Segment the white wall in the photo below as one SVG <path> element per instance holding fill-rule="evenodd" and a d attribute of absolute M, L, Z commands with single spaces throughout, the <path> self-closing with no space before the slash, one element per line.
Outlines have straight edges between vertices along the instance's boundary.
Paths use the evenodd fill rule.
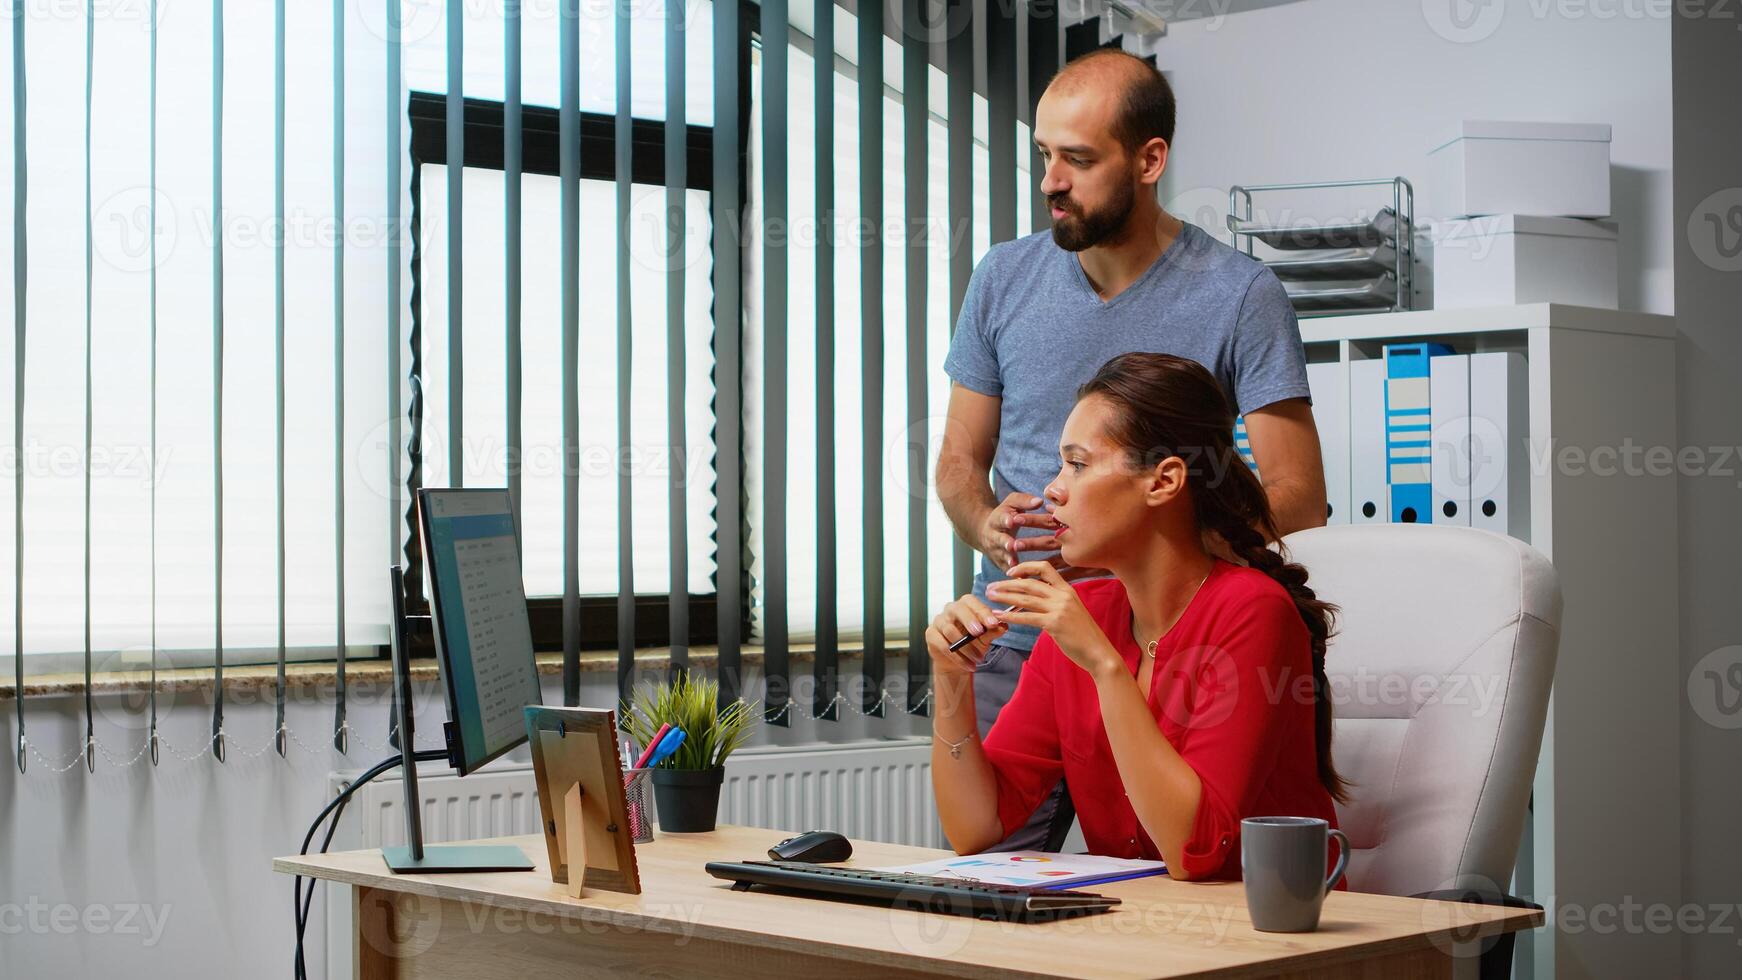
<path fill-rule="evenodd" d="M 1179 101 L 1176 149 L 1170 160 L 1162 198 L 1177 215 L 1220 230 L 1229 185 L 1403 176 L 1416 186 L 1418 215 L 1432 215 L 1440 192 L 1428 179 L 1427 152 L 1450 139 L 1462 119 L 1607 122 L 1613 125 L 1614 220 L 1620 225 L 1620 307 L 1658 313 L 1673 312 L 1670 202 L 1669 23 L 1661 18 L 1535 16 L 1543 1 L 1507 0 L 1482 6 L 1475 33 L 1459 34 L 1439 15 L 1450 0 L 1311 0 L 1267 9 L 1175 24 L 1158 46 L 1158 63 L 1169 75 Z M 1356 202 L 1328 196 L 1303 199 L 1294 217 L 1326 207 L 1334 217 Z M 1484 34 L 1490 9 L 1505 11 L 1491 34 Z"/>
<path fill-rule="evenodd" d="M 205 694 L 162 695 L 160 733 L 176 752 L 164 754 L 154 770 L 147 759 L 122 769 L 142 743 L 147 724 L 142 698 L 99 698 L 96 737 L 117 759 L 100 756 L 93 775 L 81 763 L 57 775 L 32 758 L 28 774 L 19 775 L 9 749 L 0 768 L 0 976 L 12 980 L 103 976 L 211 980 L 288 975 L 294 942 L 290 906 L 291 879 L 270 871 L 271 858 L 296 853 L 310 822 L 327 801 L 330 772 L 363 769 L 385 757 L 388 706 L 385 688 L 370 685 L 352 687 L 349 718 L 360 741 L 345 758 L 330 749 L 333 703 L 325 691 L 292 695 L 286 725 L 301 738 L 282 759 L 269 747 L 274 719 L 271 689 L 227 702 L 228 761 L 220 765 L 206 753 L 188 760 L 210 731 L 210 701 Z M 878 723 L 844 709 L 838 725 L 798 719 L 790 729 L 761 728 L 751 744 L 801 744 L 917 733 L 925 726 L 892 707 L 890 719 Z M 30 699 L 25 717 L 32 743 L 47 758 L 64 761 L 77 754 L 84 732 L 82 696 Z M 418 746 L 437 748 L 444 710 L 439 692 L 427 684 L 418 691 Z M 324 898 L 316 895 L 306 955 L 312 978 L 325 974 Z M 604 708 L 616 699 L 613 673 L 584 673 L 581 704 Z M 560 677 L 546 677 L 544 702 L 561 704 Z M 10 746 L 16 702 L 7 702 L 0 716 Z M 887 687 L 896 691 L 905 661 L 891 659 Z M 746 697 L 760 698 L 760 677 L 753 674 L 746 682 Z M 810 689 L 795 679 L 795 692 L 807 697 Z M 526 762 L 523 749 L 507 760 Z"/>

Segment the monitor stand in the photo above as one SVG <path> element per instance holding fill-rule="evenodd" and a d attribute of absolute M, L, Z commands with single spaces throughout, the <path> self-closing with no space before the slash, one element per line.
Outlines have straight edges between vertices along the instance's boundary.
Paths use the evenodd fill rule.
<path fill-rule="evenodd" d="M 510 845 L 484 845 L 451 844 L 419 847 L 383 847 L 382 855 L 390 869 L 396 873 L 444 873 L 510 871 L 528 871 L 533 869 L 532 861 L 528 861 L 520 848 Z M 414 851 L 421 851 L 422 855 L 418 857 Z"/>
<path fill-rule="evenodd" d="M 390 631 L 394 678 L 394 708 L 397 725 L 395 742 L 401 753 L 407 845 L 382 848 L 382 857 L 394 873 L 435 873 L 533 870 L 534 864 L 519 847 L 512 845 L 447 844 L 426 846 L 423 842 L 413 734 L 414 709 L 404 607 L 403 573 L 399 565 L 391 568 L 393 622 Z"/>

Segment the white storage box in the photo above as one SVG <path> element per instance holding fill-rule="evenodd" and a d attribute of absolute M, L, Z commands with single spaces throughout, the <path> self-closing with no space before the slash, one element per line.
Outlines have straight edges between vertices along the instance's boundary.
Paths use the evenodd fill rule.
<path fill-rule="evenodd" d="M 1518 215 L 1498 215 L 1435 223 L 1433 230 L 1433 304 L 1437 309 L 1551 302 L 1614 309 L 1617 305 L 1617 238 L 1613 225 L 1589 220 Z"/>
<path fill-rule="evenodd" d="M 1434 214 L 1448 217 L 1511 214 L 1602 218 L 1610 216 L 1610 126 L 1606 124 L 1533 123 L 1465 120 L 1455 138 L 1429 152 Z"/>

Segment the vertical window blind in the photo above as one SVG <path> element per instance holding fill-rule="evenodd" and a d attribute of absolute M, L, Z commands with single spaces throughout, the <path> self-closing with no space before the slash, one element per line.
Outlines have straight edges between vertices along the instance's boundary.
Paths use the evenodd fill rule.
<path fill-rule="evenodd" d="M 972 554 L 954 537 L 929 485 L 949 384 L 940 367 L 972 267 L 989 246 L 1045 225 L 1027 146 L 1032 100 L 1060 60 L 1060 25 L 1055 6 L 952 0 L 846 5 L 801 0 L 476 6 L 463 3 L 239 4 L 219 0 L 163 18 L 54 18 L 12 5 L 6 158 L 12 317 L 6 394 L 14 514 L 0 534 L 12 571 L 10 671 L 21 692 L 30 673 L 194 666 L 276 665 L 274 748 L 285 754 L 286 663 L 335 660 L 333 747 L 348 749 L 346 663 L 381 653 L 387 624 L 381 564 L 417 561 L 410 493 L 418 486 L 507 485 L 522 532 L 524 576 L 550 646 L 562 649 L 565 701 L 578 701 L 581 647 L 616 649 L 620 690 L 632 680 L 637 646 L 667 646 L 671 671 L 689 669 L 693 643 L 716 644 L 724 701 L 744 692 L 745 647 L 761 646 L 766 719 L 926 711 L 924 622 L 971 580 Z M 225 757 L 223 683 L 213 693 L 210 753 Z M 100 756 L 87 700 L 85 765 Z M 31 755 L 23 711 L 17 712 L 19 766 Z M 906 670 L 889 678 L 885 649 L 904 651 Z M 159 756 L 155 720 L 142 751 Z"/>
<path fill-rule="evenodd" d="M 787 562 L 787 622 L 793 644 L 815 643 L 816 663 L 800 704 L 819 717 L 846 704 L 872 714 L 891 701 L 922 711 L 927 667 L 921 633 L 932 612 L 972 584 L 957 577 L 957 543 L 929 482 L 950 382 L 940 369 L 960 299 L 951 293 L 953 266 L 963 266 L 960 285 L 989 244 L 991 154 L 986 101 L 960 86 L 972 126 L 950 128 L 945 56 L 956 23 L 959 48 L 973 64 L 973 22 L 966 7 L 912 3 L 883 9 L 878 59 L 866 57 L 859 22 L 844 8 L 834 7 L 831 114 L 819 110 L 825 96 L 817 67 L 825 29 L 794 13 L 787 93 L 787 139 L 767 140 L 755 118 L 748 150 L 753 172 L 773 153 L 787 157 L 788 213 L 785 223 L 766 220 L 754 195 L 745 205 L 751 237 L 786 231 L 787 310 L 788 330 L 789 364 L 816 364 L 814 371 L 789 371 L 786 492 L 787 526 L 818 538 L 817 546 L 791 547 Z M 890 685 L 875 657 L 865 657 L 858 677 L 839 678 L 827 626 L 835 616 L 837 650 L 885 648 L 894 636 L 909 654 L 906 673 Z M 761 493 L 750 494 L 751 567 L 757 582 L 767 575 Z M 1016 125 L 1004 139 L 1012 202 L 1027 160 L 1027 125 Z M 771 381 L 747 371 L 745 418 L 754 420 L 767 412 L 762 393 Z M 745 287 L 755 295 L 763 288 L 764 253 L 759 241 L 746 251 Z M 763 308 L 745 303 L 746 346 L 752 353 L 765 336 Z M 745 448 L 752 486 L 764 471 L 769 444 L 751 437 Z M 760 103 L 766 76 L 764 42 L 752 67 L 752 100 Z M 1027 207 L 1013 218 L 1020 235 L 1035 227 Z M 867 135 L 867 105 L 877 106 L 875 144 Z M 868 88 L 860 65 L 880 69 L 880 81 Z M 838 560 L 824 563 L 825 540 L 833 533 Z M 760 604 L 753 618 L 757 637 L 767 636 Z M 951 180 L 958 182 L 960 215 L 951 210 Z M 817 351 L 832 340 L 836 357 L 819 361 Z M 824 444 L 834 450 L 834 466 L 823 467 Z M 818 163 L 824 144 L 833 148 L 829 166 Z M 821 191 L 832 182 L 833 216 Z M 770 698 L 770 715 L 779 719 L 783 703 Z M 815 461 L 801 454 L 818 446 Z M 808 679 L 789 672 L 794 686 Z M 881 321 L 881 338 L 868 341 Z"/>

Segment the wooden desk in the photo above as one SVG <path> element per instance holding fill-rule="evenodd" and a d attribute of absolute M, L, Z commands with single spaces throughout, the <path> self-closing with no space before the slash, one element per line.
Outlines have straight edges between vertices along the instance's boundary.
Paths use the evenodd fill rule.
<path fill-rule="evenodd" d="M 707 860 L 759 859 L 785 833 L 724 826 L 713 834 L 664 834 L 637 849 L 643 893 L 633 896 L 591 889 L 578 901 L 549 879 L 544 841 L 536 836 L 508 838 L 539 864 L 533 872 L 394 876 L 375 850 L 275 859 L 274 870 L 353 885 L 359 978 L 453 977 L 512 980 L 593 976 L 769 976 L 824 980 L 864 977 L 1272 977 L 1451 977 L 1453 943 L 1542 925 L 1542 912 L 1335 892 L 1326 899 L 1319 932 L 1275 935 L 1251 929 L 1240 883 L 1177 882 L 1160 877 L 1098 885 L 1091 890 L 1120 897 L 1124 903 L 1108 914 L 1036 925 L 993 922 L 763 892 L 737 892 L 702 869 Z M 856 841 L 854 864 L 873 867 L 930 860 L 944 851 Z"/>

